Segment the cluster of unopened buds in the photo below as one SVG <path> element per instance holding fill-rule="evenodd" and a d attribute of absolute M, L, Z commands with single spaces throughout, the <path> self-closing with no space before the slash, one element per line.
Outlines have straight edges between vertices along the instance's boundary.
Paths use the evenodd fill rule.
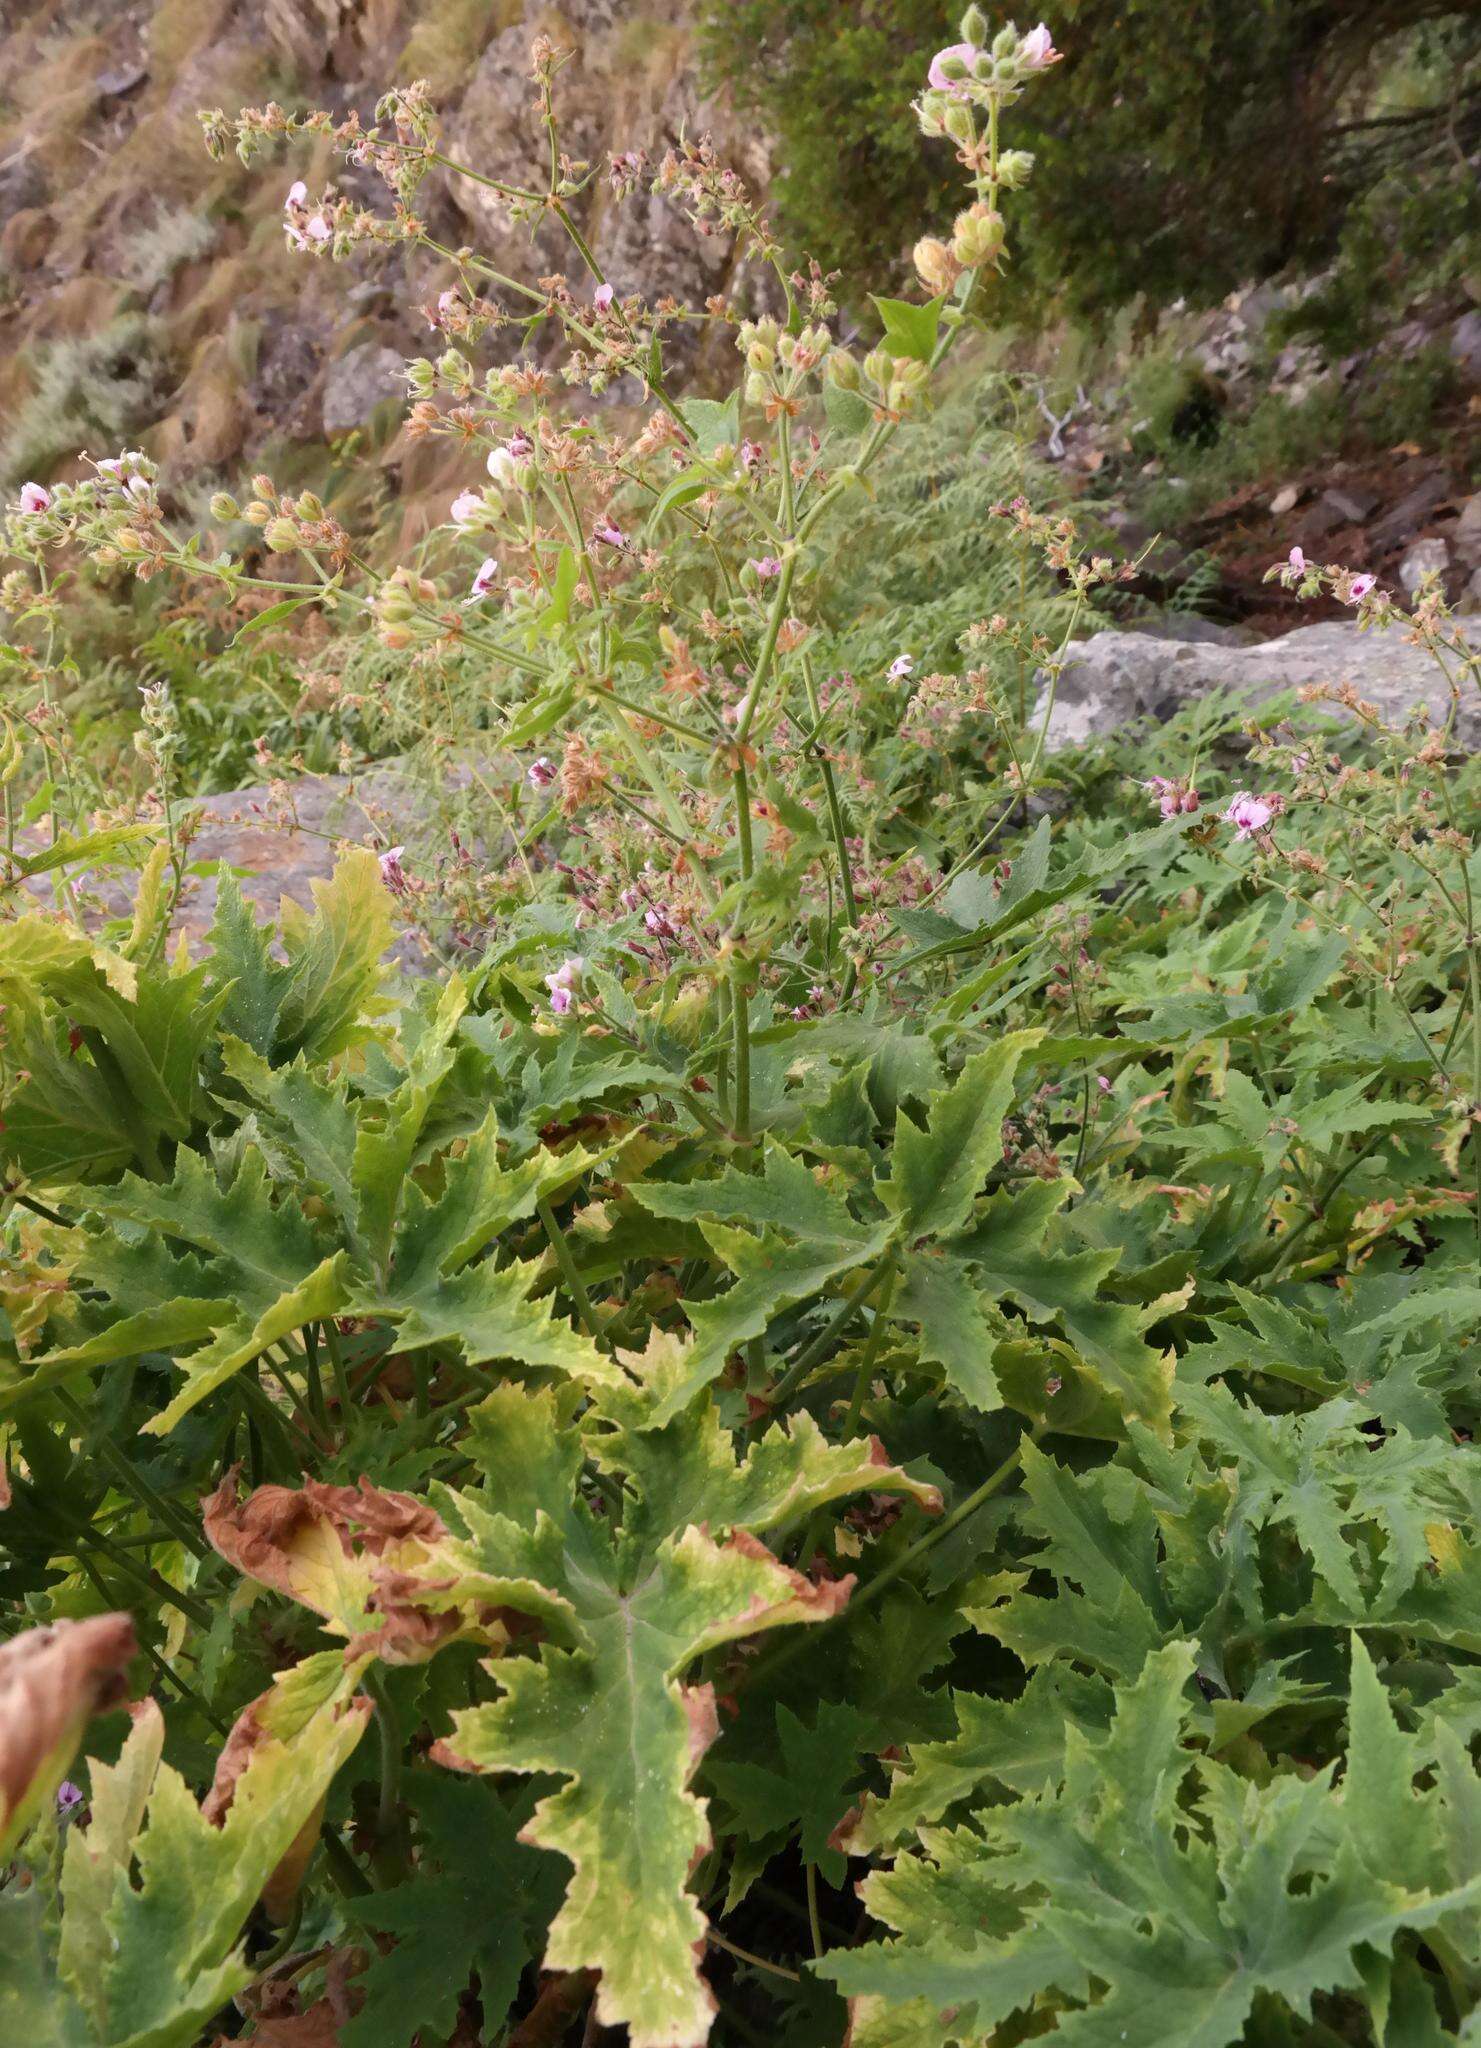
<path fill-rule="evenodd" d="M 260 530 L 266 546 L 275 553 L 286 554 L 302 550 L 327 555 L 336 568 L 348 563 L 351 543 L 346 529 L 328 513 L 322 501 L 311 491 L 295 497 L 279 494 L 271 478 L 262 473 L 252 478 L 253 497 L 241 508 L 230 494 L 220 491 L 211 498 L 212 516 L 223 521 L 241 519 Z"/>
<path fill-rule="evenodd" d="M 1195 814 L 1200 808 L 1199 792 L 1191 784 L 1155 775 L 1145 780 L 1142 786 L 1157 799 L 1161 816 L 1167 821 L 1183 814 Z"/>
<path fill-rule="evenodd" d="M 419 639 L 430 640 L 441 636 L 447 628 L 432 612 L 439 595 L 436 584 L 428 579 L 416 576 L 404 566 L 398 568 L 379 586 L 372 605 L 378 637 L 383 645 L 393 650 L 407 649 Z"/>
<path fill-rule="evenodd" d="M 777 320 L 769 316 L 759 320 L 742 322 L 736 333 L 736 347 L 746 360 L 747 374 L 745 392 L 747 403 L 764 406 L 786 394 L 794 379 L 835 361 L 833 338 L 824 324 L 808 324 L 795 334 L 783 329 Z"/>
<path fill-rule="evenodd" d="M 996 260 L 1005 244 L 1005 224 L 1001 213 L 983 201 L 978 201 L 957 216 L 949 244 L 934 236 L 924 236 L 914 245 L 913 260 L 917 273 L 927 290 L 936 295 L 947 293 L 964 273 Z"/>

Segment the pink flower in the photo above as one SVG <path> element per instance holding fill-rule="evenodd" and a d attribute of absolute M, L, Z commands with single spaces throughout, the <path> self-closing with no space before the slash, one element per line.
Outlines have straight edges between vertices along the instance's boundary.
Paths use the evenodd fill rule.
<path fill-rule="evenodd" d="M 321 209 L 310 216 L 306 214 L 308 190 L 300 179 L 292 185 L 284 201 L 285 231 L 290 246 L 306 250 L 317 244 L 323 244 L 332 239 L 333 228 Z"/>
<path fill-rule="evenodd" d="M 469 597 L 464 600 L 465 604 L 475 603 L 489 595 L 495 586 L 498 574 L 498 562 L 493 558 L 485 558 L 480 567 L 473 581 Z"/>
<path fill-rule="evenodd" d="M 943 67 L 950 60 L 955 60 L 969 71 L 980 50 L 967 41 L 941 49 L 932 60 L 928 72 L 928 83 L 934 88 L 956 98 L 966 97 L 968 87 L 964 78 L 951 76 Z"/>
<path fill-rule="evenodd" d="M 525 487 L 529 464 L 528 455 L 516 453 L 511 446 L 493 449 L 488 456 L 486 466 L 489 474 L 499 488 L 507 490 L 517 490 Z"/>
<path fill-rule="evenodd" d="M 1041 22 L 1037 27 L 1021 40 L 1016 55 L 1019 68 L 1034 73 L 1041 72 L 1060 60 L 1062 55 L 1054 47 L 1050 30 Z"/>
<path fill-rule="evenodd" d="M 382 882 L 396 894 L 405 894 L 408 890 L 408 882 L 401 863 L 404 847 L 399 846 L 382 852 L 379 856 L 379 869 Z"/>
<path fill-rule="evenodd" d="M 751 560 L 748 565 L 760 580 L 771 580 L 780 576 L 783 565 L 779 558 L 768 556 Z"/>
<path fill-rule="evenodd" d="M 136 474 L 128 478 L 124 488 L 138 502 L 145 502 L 151 497 L 152 485 L 149 479 L 140 474 Z"/>
<path fill-rule="evenodd" d="M 1110 1093 L 1112 1085 L 1109 1079 L 1103 1075 L 1096 1075 L 1097 1088 L 1103 1093 Z"/>
<path fill-rule="evenodd" d="M 1352 578 L 1348 590 L 1346 601 L 1351 604 L 1357 604 L 1375 589 L 1377 580 L 1375 576 L 1368 574 L 1361 574 Z"/>
<path fill-rule="evenodd" d="M 534 455 L 534 443 L 524 429 L 517 429 L 507 444 L 508 453 L 516 462 L 525 463 Z"/>
<path fill-rule="evenodd" d="M 739 460 L 744 471 L 751 472 L 761 460 L 763 452 L 760 445 L 748 439 L 742 439 L 739 448 Z"/>
<path fill-rule="evenodd" d="M 1247 791 L 1237 793 L 1224 815 L 1224 821 L 1236 827 L 1236 838 L 1247 839 L 1266 830 L 1280 807 L 1274 799 L 1258 797 Z"/>
<path fill-rule="evenodd" d="M 887 674 L 890 680 L 903 680 L 913 675 L 916 665 L 914 658 L 907 654 L 901 654 L 890 664 Z"/>
<path fill-rule="evenodd" d="M 653 936 L 665 939 L 671 939 L 677 937 L 677 931 L 663 906 L 656 906 L 645 911 L 643 923 L 646 929 Z"/>
<path fill-rule="evenodd" d="M 615 294 L 612 285 L 604 283 L 597 287 L 593 295 L 593 306 L 600 312 L 606 312 L 612 306 Z"/>
<path fill-rule="evenodd" d="M 1288 558 L 1288 566 L 1295 575 L 1302 576 L 1306 574 L 1309 565 L 1302 549 L 1299 545 L 1291 549 Z"/>
<path fill-rule="evenodd" d="M 469 489 L 462 492 L 453 500 L 450 509 L 450 518 L 457 526 L 465 528 L 473 524 L 484 511 L 484 501 L 481 493 Z"/>
<path fill-rule="evenodd" d="M 550 757 L 542 756 L 532 763 L 526 772 L 526 779 L 534 788 L 541 789 L 549 787 L 556 781 L 558 773 L 556 765 Z"/>
<path fill-rule="evenodd" d="M 50 508 L 52 502 L 51 493 L 35 481 L 28 481 L 21 487 L 18 498 L 18 507 L 21 512 L 27 514 L 43 513 Z"/>
<path fill-rule="evenodd" d="M 628 544 L 626 535 L 608 518 L 599 519 L 593 529 L 593 540 L 619 550 L 625 550 Z"/>
<path fill-rule="evenodd" d="M 550 1007 L 555 1015 L 565 1015 L 572 1009 L 574 998 L 574 992 L 580 981 L 584 963 L 578 955 L 567 958 L 558 969 L 545 977 L 546 986 L 550 993 Z"/>

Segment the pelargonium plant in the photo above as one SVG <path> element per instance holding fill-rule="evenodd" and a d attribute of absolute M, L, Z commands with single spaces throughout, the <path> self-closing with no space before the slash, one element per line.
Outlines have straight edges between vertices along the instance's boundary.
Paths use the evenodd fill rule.
<path fill-rule="evenodd" d="M 991 28 L 977 6 L 923 72 L 919 125 L 962 164 L 967 204 L 913 251 L 923 297 L 875 300 L 876 343 L 841 343 L 830 279 L 786 263 L 760 208 L 702 140 L 588 166 L 561 151 L 554 43 L 533 50 L 549 162 L 529 186 L 493 182 L 444 153 L 424 87 L 388 94 L 372 126 L 273 107 L 205 118 L 214 151 L 325 139 L 388 187 L 389 212 L 292 180 L 282 221 L 295 261 L 408 245 L 444 266 L 427 311 L 442 353 L 408 365 L 410 433 L 446 439 L 463 466 L 433 546 L 382 566 L 320 498 L 261 477 L 214 509 L 261 536 L 245 556 L 174 527 L 168 478 L 134 451 L 23 492 L 10 514 L 0 945 L 0 1587 L 0 2014 L 45 2048 L 461 2048 L 589 2042 L 987 2048 L 1031 2038 L 1183 2048 L 1472 2039 L 1481 1989 L 1476 1673 L 1481 1574 L 1477 1114 L 1458 1049 L 1479 1043 L 1472 786 L 1445 729 L 1268 722 L 1243 735 L 1207 706 L 1120 749 L 1050 754 L 1059 646 L 994 613 L 963 634 L 961 678 L 886 652 L 891 791 L 939 770 L 917 736 L 968 710 L 992 736 L 918 845 L 857 765 L 853 682 L 827 669 L 834 566 L 891 450 L 927 420 L 944 369 L 1008 255 L 1006 208 L 1033 168 L 999 133 L 1058 60 L 1049 29 Z M 90 803 L 69 718 L 64 591 L 84 557 L 96 574 L 191 580 L 267 633 L 313 613 L 430 681 L 476 665 L 484 691 L 484 834 L 429 875 L 405 818 L 266 926 L 229 874 L 197 955 L 170 935 L 196 871 L 180 702 L 151 676 L 141 698 L 142 816 Z M 599 175 L 620 203 L 645 185 L 771 271 L 772 313 L 702 312 L 735 346 L 730 395 L 691 397 L 669 366 L 690 314 L 621 290 L 582 235 L 580 199 Z M 518 280 L 429 237 L 416 198 L 430 172 L 489 183 L 517 221 L 567 234 L 572 272 Z M 1116 568 L 1022 498 L 1002 505 L 1002 532 L 1062 579 L 1070 629 Z M 1426 597 L 1409 626 L 1475 678 L 1444 610 Z M 442 957 L 412 986 L 387 961 L 399 925 Z M 1378 624 L 1382 594 L 1294 560 Z M 129 867 L 125 914 L 94 884 Z"/>

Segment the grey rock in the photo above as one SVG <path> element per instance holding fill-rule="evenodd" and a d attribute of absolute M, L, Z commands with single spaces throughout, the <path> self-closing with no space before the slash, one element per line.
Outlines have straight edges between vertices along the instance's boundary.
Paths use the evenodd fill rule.
<path fill-rule="evenodd" d="M 1427 576 L 1434 573 L 1443 574 L 1450 564 L 1450 548 L 1443 538 L 1433 537 L 1420 540 L 1402 557 L 1397 570 L 1398 579 L 1406 594 L 1412 599 Z"/>
<path fill-rule="evenodd" d="M 324 359 L 324 335 L 309 324 L 297 322 L 273 322 L 262 337 L 248 393 L 253 407 L 290 435 L 298 439 L 316 438 L 322 430 L 314 391 Z"/>
<path fill-rule="evenodd" d="M 1477 384 L 1481 384 L 1481 310 L 1472 310 L 1456 321 L 1449 334 L 1449 348 L 1452 358 L 1467 378 Z"/>
<path fill-rule="evenodd" d="M 106 97 L 122 98 L 132 93 L 148 79 L 149 73 L 147 66 L 141 62 L 126 63 L 116 66 L 98 76 L 96 83 L 98 92 Z"/>
<path fill-rule="evenodd" d="M 49 186 L 45 168 L 35 150 L 22 147 L 0 165 L 0 218 L 8 218 L 17 213 L 44 205 L 49 195 Z"/>
<path fill-rule="evenodd" d="M 1453 548 L 1460 559 L 1468 564 L 1481 564 L 1481 492 L 1468 499 L 1462 507 L 1459 517 L 1450 537 Z"/>
<path fill-rule="evenodd" d="M 407 390 L 402 358 L 395 349 L 375 342 L 363 342 L 330 364 L 326 375 L 322 403 L 323 428 L 327 434 L 343 433 L 365 422 L 377 404 L 388 398 L 405 399 Z"/>
<path fill-rule="evenodd" d="M 1320 502 L 1334 514 L 1340 523 L 1358 525 L 1370 515 L 1378 501 L 1376 493 L 1370 490 L 1335 487 L 1324 491 Z"/>
<path fill-rule="evenodd" d="M 1046 738 L 1049 752 L 1109 735 L 1140 719 L 1167 720 L 1190 701 L 1213 694 L 1246 699 L 1251 707 L 1306 685 L 1351 685 L 1389 720 L 1400 720 L 1414 705 L 1425 704 L 1438 723 L 1449 715 L 1450 697 L 1444 678 L 1423 649 L 1407 645 L 1398 630 L 1360 632 L 1355 622 L 1340 621 L 1299 628 L 1280 638 L 1248 647 L 1195 644 L 1118 631 L 1101 633 L 1078 645 L 1060 676 Z M 1481 745 L 1481 701 L 1465 700 L 1456 721 L 1456 737 L 1469 749 Z M 1048 685 L 1044 681 L 1034 718 L 1042 721 L 1048 705 Z"/>
<path fill-rule="evenodd" d="M 1457 611 L 1463 615 L 1472 616 L 1481 613 L 1481 569 L 1477 569 L 1472 574 L 1457 604 Z"/>
<path fill-rule="evenodd" d="M 1134 622 L 1125 629 L 1135 634 L 1187 645 L 1244 646 L 1251 645 L 1255 637 L 1248 628 L 1211 620 L 1192 613 L 1162 612 L 1151 618 Z"/>
<path fill-rule="evenodd" d="M 204 814 L 190 846 L 193 864 L 222 863 L 222 867 L 191 878 L 171 931 L 197 953 L 204 950 L 215 912 L 220 871 L 235 872 L 244 896 L 262 919 L 274 922 L 285 899 L 311 911 L 315 883 L 329 879 L 342 848 L 362 845 L 378 852 L 401 845 L 406 872 L 425 875 L 451 851 L 447 827 L 456 820 L 462 845 L 474 854 L 503 841 L 501 826 L 486 815 L 480 784 L 468 762 L 440 761 L 435 777 L 404 760 L 390 760 L 350 776 L 318 775 L 198 798 L 192 807 Z M 93 881 L 107 916 L 127 915 L 133 907 L 134 877 L 126 873 Z M 407 968 L 420 972 L 433 963 L 420 937 L 407 930 L 395 944 L 395 958 Z M 38 876 L 22 886 L 47 904 L 53 900 L 51 879 Z M 22 833 L 21 845 L 40 847 L 41 834 Z"/>
<path fill-rule="evenodd" d="M 1410 539 L 1429 519 L 1448 494 L 1448 481 L 1442 471 L 1429 474 L 1373 524 L 1369 533 L 1370 547 L 1375 554 L 1382 554 Z"/>

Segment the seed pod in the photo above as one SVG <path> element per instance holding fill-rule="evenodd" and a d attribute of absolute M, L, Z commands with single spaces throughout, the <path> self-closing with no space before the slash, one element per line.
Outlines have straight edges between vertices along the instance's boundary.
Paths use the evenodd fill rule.
<path fill-rule="evenodd" d="M 210 500 L 210 510 L 213 518 L 220 520 L 233 520 L 241 515 L 236 501 L 230 494 L 223 492 L 216 492 Z"/>

